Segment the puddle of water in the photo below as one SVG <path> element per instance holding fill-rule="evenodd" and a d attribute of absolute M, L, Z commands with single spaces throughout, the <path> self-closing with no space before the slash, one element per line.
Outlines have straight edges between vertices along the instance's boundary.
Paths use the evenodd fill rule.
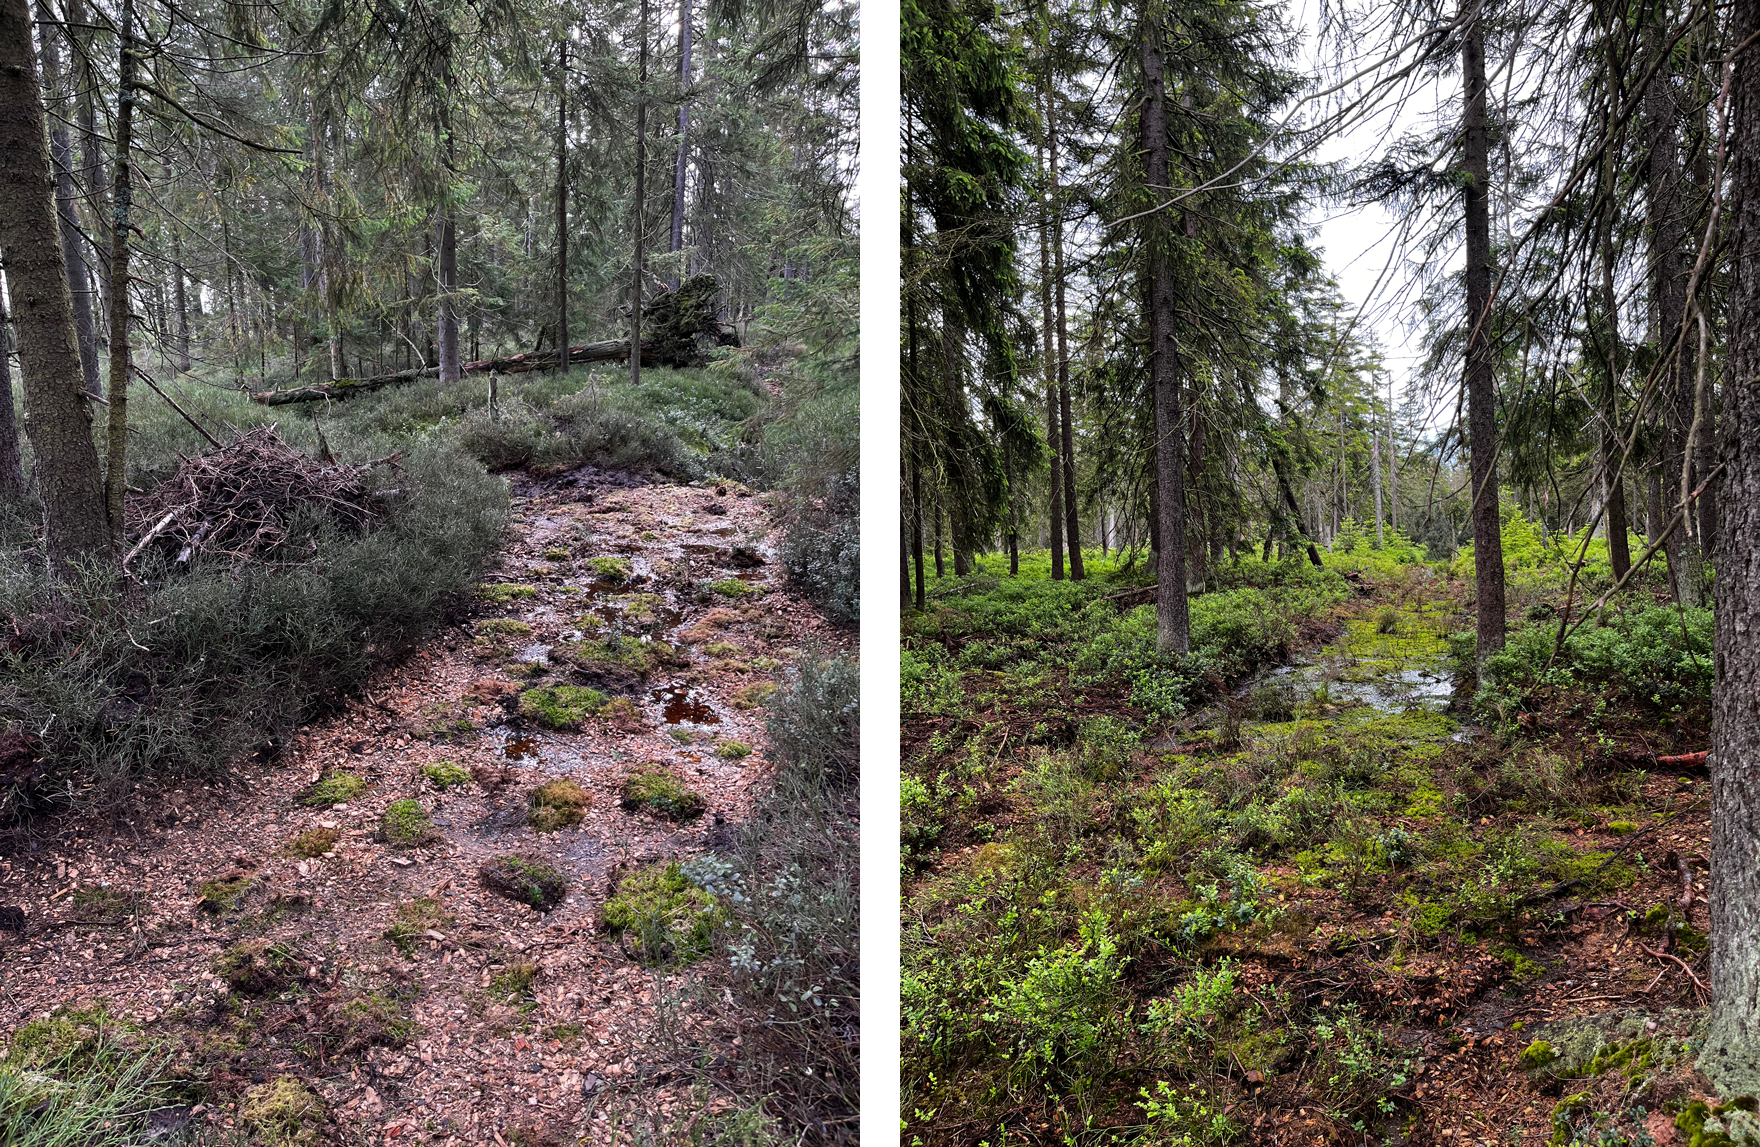
<path fill-rule="evenodd" d="M 1333 703 L 1341 705 L 1366 704 L 1384 712 L 1397 712 L 1411 708 L 1444 709 L 1452 698 L 1454 690 L 1453 675 L 1446 671 L 1411 669 L 1382 671 L 1368 680 L 1350 680 L 1336 676 L 1336 667 L 1323 664 L 1278 667 L 1237 691 L 1237 696 L 1246 697 L 1260 684 L 1285 682 L 1299 694 L 1296 700 L 1304 700 L 1324 685 Z"/>
<path fill-rule="evenodd" d="M 531 734 L 520 733 L 509 736 L 502 744 L 501 751 L 504 758 L 510 761 L 531 761 L 539 765 L 543 764 L 543 758 L 539 755 L 540 744 L 538 738 Z"/>
<path fill-rule="evenodd" d="M 726 526 L 706 531 L 717 536 L 731 536 L 737 532 L 736 528 L 731 526 Z"/>
<path fill-rule="evenodd" d="M 550 665 L 549 655 L 550 647 L 542 644 L 532 644 L 521 649 L 516 656 L 522 662 L 545 665 Z"/>
<path fill-rule="evenodd" d="M 670 725 L 685 723 L 712 725 L 720 722 L 719 717 L 701 696 L 681 685 L 676 685 L 650 691 L 651 699 L 662 705 L 665 722 Z"/>

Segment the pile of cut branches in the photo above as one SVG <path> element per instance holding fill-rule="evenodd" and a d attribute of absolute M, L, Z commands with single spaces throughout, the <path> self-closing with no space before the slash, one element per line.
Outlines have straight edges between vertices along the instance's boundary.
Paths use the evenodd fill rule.
<path fill-rule="evenodd" d="M 124 561 L 125 566 L 151 545 L 163 551 L 174 564 L 185 565 L 198 555 L 227 556 L 239 561 L 272 557 L 288 540 L 289 519 L 301 508 L 321 507 L 342 530 L 364 530 L 377 515 L 365 476 L 375 466 L 395 462 L 397 456 L 351 466 L 315 461 L 281 439 L 272 428 L 259 428 L 239 436 L 228 446 L 192 458 L 183 456 L 176 474 L 154 490 L 129 498 L 130 533 L 137 538 Z"/>

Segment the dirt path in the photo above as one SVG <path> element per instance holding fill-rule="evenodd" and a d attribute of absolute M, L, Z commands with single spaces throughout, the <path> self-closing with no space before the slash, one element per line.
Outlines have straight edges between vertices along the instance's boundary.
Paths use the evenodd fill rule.
<path fill-rule="evenodd" d="M 144 796 L 133 818 L 111 829 L 62 816 L 0 859 L 0 901 L 27 913 L 23 934 L 0 933 L 0 1031 L 67 1009 L 104 1008 L 138 1040 L 176 1047 L 181 1070 L 209 1082 L 207 1104 L 171 1117 L 236 1125 L 245 1093 L 286 1073 L 305 1079 L 325 1102 L 324 1140 L 507 1144 L 591 1140 L 619 1099 L 639 1092 L 647 1111 L 689 1113 L 675 1069 L 653 1038 L 659 1010 L 670 1030 L 732 1033 L 685 1001 L 687 972 L 647 969 L 598 920 L 621 869 L 698 855 L 727 840 L 768 777 L 762 702 L 777 675 L 803 648 L 846 649 L 851 637 L 784 588 L 762 500 L 733 484 L 655 485 L 586 468 L 538 484 L 516 475 L 512 535 L 476 614 L 388 672 L 338 716 L 307 728 L 275 760 L 242 762 L 224 781 Z M 551 865 L 570 880 L 566 901 L 544 914 L 483 888 L 478 865 L 514 853 Z M 518 715 L 514 693 L 529 685 L 592 686 L 615 701 L 577 730 L 548 729 Z M 680 824 L 619 806 L 632 767 L 655 763 L 703 797 L 703 815 Z M 540 834 L 527 825 L 530 790 L 557 777 L 575 780 L 591 799 L 579 824 Z M 388 805 L 414 799 L 435 829 L 431 842 L 400 848 L 380 838 Z M 300 802 L 310 783 L 345 772 L 368 783 L 360 795 L 316 808 Z M 444 789 L 432 774 L 448 761 L 473 778 Z"/>

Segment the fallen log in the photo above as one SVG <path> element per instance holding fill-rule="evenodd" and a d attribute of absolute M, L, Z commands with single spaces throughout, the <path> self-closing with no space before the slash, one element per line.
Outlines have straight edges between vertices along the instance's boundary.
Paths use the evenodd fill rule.
<path fill-rule="evenodd" d="M 675 291 L 661 291 L 643 309 L 642 366 L 700 367 L 709 361 L 707 350 L 711 345 L 740 345 L 735 329 L 717 321 L 715 301 L 718 287 L 713 275 L 692 276 Z M 438 376 L 438 367 L 430 365 L 365 379 L 341 379 L 322 384 L 252 394 L 253 402 L 271 406 L 326 400 L 339 400 L 394 385 Z M 557 351 L 524 353 L 460 364 L 461 376 L 487 373 L 510 374 L 557 368 Z M 627 361 L 629 354 L 629 339 L 619 339 L 569 346 L 569 364 Z"/>
<path fill-rule="evenodd" d="M 438 376 L 438 366 L 428 366 L 365 379 L 339 379 L 329 383 L 252 394 L 253 402 L 273 406 L 323 400 L 339 400 L 394 385 Z M 523 353 L 501 358 L 482 360 L 460 364 L 461 376 L 487 373 L 508 374 L 556 368 L 557 360 L 556 352 Z M 624 361 L 628 356 L 628 340 L 609 340 L 570 347 L 570 364 Z M 645 366 L 658 364 L 651 348 L 643 345 L 643 362 Z"/>
<path fill-rule="evenodd" d="M 1658 757 L 1656 762 L 1660 765 L 1669 765 L 1688 766 L 1705 764 L 1709 756 L 1709 750 L 1679 755 Z"/>

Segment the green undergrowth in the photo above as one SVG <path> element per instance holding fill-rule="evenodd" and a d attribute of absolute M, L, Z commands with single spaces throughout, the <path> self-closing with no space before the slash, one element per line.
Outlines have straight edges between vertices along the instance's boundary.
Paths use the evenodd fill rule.
<path fill-rule="evenodd" d="M 55 594 L 27 538 L 0 539 L 0 616 L 11 618 L 17 636 L 0 650 L 0 730 L 27 730 L 40 739 L 53 775 L 37 788 L 44 804 L 114 802 L 145 777 L 213 773 L 231 759 L 284 742 L 298 725 L 339 702 L 379 665 L 414 646 L 473 585 L 507 521 L 506 487 L 469 458 L 438 442 L 409 446 L 398 468 L 376 467 L 369 480 L 375 487 L 405 491 L 385 501 L 378 527 L 359 533 L 342 529 L 319 507 L 288 522 L 290 538 L 269 560 L 197 559 L 185 572 L 148 550 L 130 566 L 139 583 L 123 582 L 95 567 Z"/>
<path fill-rule="evenodd" d="M 1335 1125 L 1379 1140 L 1395 1133 L 1416 1064 L 1390 1033 L 1404 1019 L 1438 1022 L 1423 999 L 1376 1007 L 1326 993 L 1287 993 L 1276 980 L 1241 991 L 1242 964 L 1263 952 L 1284 959 L 1372 940 L 1392 968 L 1461 951 L 1490 953 L 1486 990 L 1520 993 L 1546 971 L 1535 937 L 1562 934 L 1554 899 L 1616 899 L 1644 873 L 1642 855 L 1573 839 L 1575 826 L 1638 822 L 1636 776 L 1587 766 L 1546 738 L 1461 740 L 1448 682 L 1461 613 L 1454 587 L 1412 547 L 1375 550 L 1359 539 L 1318 572 L 1303 564 L 1250 561 L 1211 572 L 1211 591 L 1192 597 L 1193 653 L 1180 661 L 1155 658 L 1153 607 L 1131 605 L 1132 572 L 1101 559 L 1082 583 L 1050 581 L 1040 555 L 1023 555 L 1020 578 L 1005 577 L 1006 558 L 980 557 L 973 577 L 943 582 L 926 613 L 905 619 L 901 860 L 905 881 L 902 990 L 906 1141 L 945 1143 L 935 1127 L 1016 1125 L 1021 1110 L 1056 1112 L 1051 1131 L 1064 1143 L 1232 1143 L 1254 1138 L 1227 1113 L 1241 1110 L 1240 1076 L 1255 1072 L 1285 1102 L 1299 1095 Z"/>

